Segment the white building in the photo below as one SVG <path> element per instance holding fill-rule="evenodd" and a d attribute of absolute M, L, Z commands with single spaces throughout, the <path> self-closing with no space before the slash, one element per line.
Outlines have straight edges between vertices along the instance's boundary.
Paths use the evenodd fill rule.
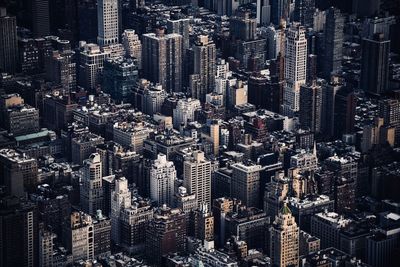
<path fill-rule="evenodd" d="M 138 123 L 120 122 L 122 123 L 116 122 L 113 127 L 113 140 L 117 143 L 121 144 L 123 146 L 132 148 L 135 152 L 140 154 L 143 150 L 143 142 L 153 130 L 142 122 Z"/>
<path fill-rule="evenodd" d="M 169 206 L 173 206 L 174 192 L 174 183 L 176 179 L 176 172 L 174 164 L 172 161 L 167 161 L 167 156 L 159 153 L 157 159 L 153 163 L 150 170 L 150 196 L 152 200 L 156 201 L 159 205 L 166 204 Z"/>
<path fill-rule="evenodd" d="M 142 62 L 142 46 L 139 37 L 135 32 L 134 30 L 130 29 L 125 29 L 122 35 L 122 43 L 125 49 L 126 53 L 127 56 L 135 58 L 138 60 L 138 66 L 140 70 L 141 68 Z"/>
<path fill-rule="evenodd" d="M 103 46 L 118 43 L 118 33 L 119 29 L 118 12 L 119 14 L 118 5 L 118 0 L 97 0 L 98 26 L 98 45 Z"/>
<path fill-rule="evenodd" d="M 173 124 L 176 129 L 179 129 L 180 125 L 182 124 L 186 125 L 188 121 L 194 121 L 195 117 L 195 111 L 201 108 L 201 104 L 199 100 L 195 99 L 187 98 L 189 99 L 183 99 L 179 100 L 176 107 L 173 111 Z"/>
<path fill-rule="evenodd" d="M 82 210 L 87 213 L 92 215 L 96 213 L 97 210 L 103 210 L 103 199 L 102 176 L 102 164 L 100 156 L 98 153 L 93 153 L 85 160 L 83 164 L 80 188 L 80 201 Z"/>
<path fill-rule="evenodd" d="M 283 111 L 285 115 L 292 115 L 293 112 L 299 111 L 300 99 L 300 86 L 306 83 L 307 57 L 307 41 L 305 33 L 305 28 L 298 23 L 294 23 L 289 29 L 286 36 L 285 57 L 285 75 L 286 83 L 284 91 Z"/>
<path fill-rule="evenodd" d="M 111 194 L 111 211 L 110 215 L 111 221 L 111 240 L 118 244 L 120 243 L 120 222 L 119 224 L 120 214 L 122 209 L 131 207 L 131 193 L 128 187 L 128 181 L 124 176 L 119 179 L 115 180 L 115 188 Z"/>
<path fill-rule="evenodd" d="M 184 169 L 183 174 L 184 178 L 183 184 L 185 188 L 187 188 L 189 194 L 195 194 L 197 198 L 198 207 L 199 206 L 204 203 L 208 205 L 209 209 L 211 206 L 211 162 L 205 159 L 204 152 L 200 151 L 195 151 L 190 158 L 184 161 Z"/>

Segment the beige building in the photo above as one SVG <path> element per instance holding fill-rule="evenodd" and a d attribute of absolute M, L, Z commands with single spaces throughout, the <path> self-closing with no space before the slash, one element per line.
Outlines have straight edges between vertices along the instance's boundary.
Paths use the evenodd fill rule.
<path fill-rule="evenodd" d="M 285 202 L 283 207 L 280 211 L 274 222 L 270 229 L 270 248 L 271 266 L 278 267 L 287 267 L 292 266 L 294 267 L 299 266 L 299 229 L 291 212 L 286 203 Z"/>
<path fill-rule="evenodd" d="M 199 207 L 202 203 L 206 203 L 211 208 L 211 162 L 205 159 L 204 152 L 200 151 L 195 151 L 190 158 L 186 159 L 184 163 L 183 179 L 184 179 L 183 183 L 184 187 L 188 189 L 188 193 L 197 195 L 196 196 Z"/>
<path fill-rule="evenodd" d="M 121 123 L 115 123 L 113 129 L 113 140 L 121 145 L 126 147 L 130 147 L 137 153 L 141 154 L 143 150 L 143 142 L 153 130 L 149 127 L 147 127 L 143 122 L 137 123 L 133 123 L 123 122 Z"/>

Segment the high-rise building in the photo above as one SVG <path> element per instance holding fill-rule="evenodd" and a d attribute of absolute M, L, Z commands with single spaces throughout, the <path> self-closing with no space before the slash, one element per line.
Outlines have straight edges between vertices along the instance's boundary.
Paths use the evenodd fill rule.
<path fill-rule="evenodd" d="M 154 130 L 142 122 L 134 123 L 135 122 L 128 123 L 130 122 L 118 122 L 113 125 L 113 140 L 118 143 L 125 147 L 130 148 L 136 153 L 141 154 L 143 150 L 143 145 L 144 141 L 149 135 Z"/>
<path fill-rule="evenodd" d="M 116 59 L 105 59 L 104 63 L 102 79 L 102 87 L 103 91 L 110 94 L 113 99 L 119 102 L 128 102 L 131 98 L 132 91 L 138 78 L 138 65 L 137 61 L 129 58 L 124 58 L 120 57 Z"/>
<path fill-rule="evenodd" d="M 389 64 L 390 44 L 390 40 L 385 39 L 383 34 L 379 33 L 374 35 L 373 39 L 362 39 L 362 56 L 361 69 L 360 88 L 370 94 L 375 95 L 379 95 L 384 93 L 388 90 Z"/>
<path fill-rule="evenodd" d="M 57 236 L 55 234 L 49 231 L 42 229 L 40 230 L 39 231 L 39 255 L 38 253 L 39 259 L 39 266 L 48 267 L 54 266 L 53 265 L 53 255 L 54 251 L 53 248 L 54 244 L 54 240 Z"/>
<path fill-rule="evenodd" d="M 294 20 L 299 22 L 304 26 L 307 28 L 312 28 L 313 26 L 314 19 L 313 18 L 315 10 L 315 0 L 296 0 L 298 1 L 295 1 Z"/>
<path fill-rule="evenodd" d="M 294 267 L 299 266 L 299 229 L 291 212 L 286 203 L 285 202 L 283 207 L 280 211 L 274 222 L 270 229 L 270 248 L 271 266 L 281 267 L 294 266 Z"/>
<path fill-rule="evenodd" d="M 188 235 L 192 236 L 203 241 L 214 241 L 214 219 L 213 215 L 209 210 L 206 204 L 202 204 L 199 209 L 191 212 L 189 216 L 190 216 L 190 221 Z"/>
<path fill-rule="evenodd" d="M 249 207 L 259 207 L 260 205 L 259 196 L 260 198 L 260 175 L 261 165 L 254 165 L 248 166 L 241 163 L 232 164 L 231 196 L 241 200 L 243 204 Z"/>
<path fill-rule="evenodd" d="M 173 197 L 174 195 L 174 188 L 176 177 L 176 172 L 174 164 L 172 161 L 167 161 L 166 155 L 158 154 L 158 158 L 154 161 L 150 170 L 150 196 L 152 200 L 157 201 L 158 205 L 167 204 L 168 206 L 172 206 L 174 201 Z"/>
<path fill-rule="evenodd" d="M 165 34 L 163 29 L 158 29 L 156 34 L 154 33 L 143 34 L 142 39 L 142 60 L 144 77 L 155 83 L 159 83 L 169 92 L 179 92 L 182 88 L 182 43 L 183 39 L 181 35 L 173 33 L 171 34 Z"/>
<path fill-rule="evenodd" d="M 134 107 L 138 109 L 144 113 L 149 115 L 153 115 L 161 112 L 161 109 L 165 99 L 167 98 L 167 93 L 162 87 L 162 85 L 158 84 L 154 84 L 149 81 L 145 79 L 140 79 L 136 84 L 133 90 L 133 103 Z"/>
<path fill-rule="evenodd" d="M 174 128 L 179 129 L 180 125 L 185 125 L 189 122 L 195 120 L 195 111 L 201 108 L 200 100 L 188 98 L 190 99 L 180 99 L 177 104 L 176 108 L 173 111 L 173 122 Z"/>
<path fill-rule="evenodd" d="M 321 132 L 325 135 L 330 137 L 334 136 L 335 102 L 337 92 L 343 87 L 343 84 L 338 77 L 332 77 L 330 82 L 322 84 L 322 107 L 321 114 L 322 112 L 321 128 Z"/>
<path fill-rule="evenodd" d="M 53 82 L 62 86 L 63 90 L 66 94 L 64 95 L 69 95 L 69 92 L 76 91 L 76 73 L 75 52 L 69 49 L 67 50 L 59 50 L 53 51 L 51 55 L 46 59 L 47 64 L 45 65 L 47 79 Z"/>
<path fill-rule="evenodd" d="M 200 151 L 195 151 L 192 156 L 184 161 L 183 182 L 184 187 L 188 189 L 188 193 L 196 195 L 197 201 L 199 206 L 204 203 L 211 207 L 211 162 L 205 159 L 204 152 Z"/>
<path fill-rule="evenodd" d="M 288 19 L 289 9 L 289 1 L 287 0 L 270 0 L 271 10 L 271 20 L 274 25 L 280 25 L 281 23 L 281 19 L 286 20 Z"/>
<path fill-rule="evenodd" d="M 334 136 L 338 137 L 342 137 L 343 134 L 350 134 L 354 132 L 355 116 L 356 111 L 357 99 L 353 91 L 350 87 L 346 86 L 341 88 L 337 92 L 335 96 L 334 109 Z"/>
<path fill-rule="evenodd" d="M 50 0 L 32 0 L 32 12 L 33 28 L 33 32 L 35 37 L 42 37 L 50 35 Z"/>
<path fill-rule="evenodd" d="M 80 42 L 79 66 L 78 74 L 79 74 L 78 84 L 88 90 L 96 88 L 100 82 L 100 75 L 103 69 L 104 60 L 111 55 L 107 52 L 101 50 L 99 46 L 95 44 L 86 44 L 86 42 Z"/>
<path fill-rule="evenodd" d="M 98 153 L 92 153 L 88 159 L 84 160 L 83 164 L 81 181 L 80 190 L 80 199 L 81 207 L 84 212 L 92 215 L 96 214 L 97 210 L 103 210 L 104 208 L 103 194 L 102 179 L 102 164 L 100 156 Z"/>
<path fill-rule="evenodd" d="M 64 244 L 67 250 L 71 252 L 73 261 L 92 259 L 94 259 L 94 235 L 93 222 L 91 216 L 82 212 L 73 212 L 70 216 L 70 220 L 66 223 L 64 227 L 62 236 Z"/>
<path fill-rule="evenodd" d="M 122 43 L 126 52 L 126 55 L 130 57 L 135 58 L 137 59 L 138 67 L 140 70 L 142 66 L 142 46 L 138 34 L 136 34 L 134 30 L 130 29 L 125 29 L 122 35 Z"/>
<path fill-rule="evenodd" d="M 0 263 L 1 266 L 27 266 L 31 267 L 38 266 L 38 212 L 36 206 L 30 202 L 21 202 L 15 197 L 2 197 L 2 200 L 0 204 L 0 234 L 1 232 L 0 245 L 1 250 Z"/>
<path fill-rule="evenodd" d="M 340 10 L 336 8 L 332 7 L 326 11 L 326 19 L 324 35 L 325 35 L 325 46 L 323 59 L 323 68 L 322 70 L 324 78 L 329 79 L 331 75 L 338 73 L 341 69 L 343 53 L 343 49 L 342 48 L 344 39 L 344 17 Z"/>
<path fill-rule="evenodd" d="M 265 186 L 264 203 L 264 210 L 268 216 L 273 217 L 277 216 L 283 204 L 284 199 L 285 200 L 289 193 L 290 188 L 289 187 L 289 179 L 285 176 L 283 171 L 278 171 L 272 179 L 270 183 Z"/>
<path fill-rule="evenodd" d="M 111 194 L 111 211 L 110 215 L 111 223 L 111 239 L 114 243 L 119 244 L 121 243 L 121 233 L 120 214 L 122 210 L 131 207 L 131 193 L 128 187 L 128 180 L 124 177 L 115 180 L 115 188 Z"/>
<path fill-rule="evenodd" d="M 17 33 L 16 17 L 8 16 L 5 8 L 0 8 L 0 71 L 10 73 L 12 74 L 16 72 L 17 68 L 18 58 Z"/>
<path fill-rule="evenodd" d="M 101 210 L 97 210 L 95 215 L 93 219 L 93 228 L 94 250 L 94 256 L 97 257 L 102 256 L 106 256 L 111 254 L 111 220 L 103 215 Z"/>
<path fill-rule="evenodd" d="M 237 15 L 230 18 L 230 34 L 232 39 L 244 41 L 250 41 L 255 39 L 256 35 L 257 20 L 253 18 L 250 17 L 250 13 L 248 12 L 239 12 Z"/>
<path fill-rule="evenodd" d="M 189 49 L 189 33 L 190 19 L 188 18 L 179 18 L 177 19 L 167 19 L 167 27 L 168 33 L 173 33 L 182 35 L 183 41 L 183 48 L 184 50 Z M 183 54 L 187 53 L 183 50 Z"/>
<path fill-rule="evenodd" d="M 195 74 L 199 75 L 200 90 L 192 92 L 192 97 L 200 100 L 205 103 L 205 98 L 206 94 L 212 92 L 215 86 L 215 82 L 216 68 L 215 70 L 216 62 L 216 47 L 214 43 L 205 35 L 200 35 L 195 43 L 193 47 L 194 59 L 194 65 L 193 69 Z"/>
<path fill-rule="evenodd" d="M 78 25 L 84 25 L 84 27 L 78 27 L 78 32 L 79 40 L 84 40 L 90 43 L 96 43 L 98 34 L 97 35 L 98 28 L 97 23 L 98 25 L 97 12 L 97 0 L 79 0 L 77 4 Z"/>
<path fill-rule="evenodd" d="M 394 127 L 395 131 L 395 142 L 396 144 L 400 144 L 400 100 L 394 99 L 388 99 L 380 101 L 379 106 L 379 116 L 384 119 L 384 123 L 386 127 L 387 126 Z"/>
<path fill-rule="evenodd" d="M 300 86 L 305 84 L 307 76 L 306 77 L 307 67 L 307 40 L 305 34 L 305 28 L 298 23 L 294 23 L 289 29 L 286 36 L 285 59 L 285 74 L 286 84 L 284 89 L 283 104 L 283 110 L 284 114 L 290 115 L 294 112 L 299 111 L 300 99 Z"/>
<path fill-rule="evenodd" d="M 186 248 L 186 220 L 185 215 L 180 209 L 171 209 L 165 205 L 162 207 L 157 209 L 154 214 L 154 219 L 149 224 L 146 230 L 145 253 L 150 263 L 158 266 L 162 266 L 162 256 L 163 256 L 169 253 L 184 252 Z"/>
<path fill-rule="evenodd" d="M 315 133 L 319 133 L 321 131 L 322 117 L 322 89 L 321 85 L 315 82 L 309 85 L 302 85 L 300 91 L 300 96 L 299 117 L 300 123 L 302 128 L 307 129 Z"/>
<path fill-rule="evenodd" d="M 118 43 L 119 37 L 119 0 L 98 0 L 97 5 L 98 30 L 97 42 L 100 46 L 104 46 Z"/>
<path fill-rule="evenodd" d="M 270 0 L 257 0 L 257 24 L 266 26 L 270 24 L 271 20 L 271 9 Z"/>

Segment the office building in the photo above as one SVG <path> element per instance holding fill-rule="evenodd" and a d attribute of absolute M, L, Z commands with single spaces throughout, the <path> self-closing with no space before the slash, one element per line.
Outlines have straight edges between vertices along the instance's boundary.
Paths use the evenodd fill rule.
<path fill-rule="evenodd" d="M 93 222 L 91 216 L 82 212 L 72 212 L 70 216 L 70 220 L 65 224 L 63 231 L 63 241 L 66 248 L 72 255 L 73 261 L 92 259 L 94 259 L 94 242 L 93 233 L 94 235 Z"/>
<path fill-rule="evenodd" d="M 283 202 L 287 197 L 289 193 L 289 179 L 284 176 L 284 171 L 279 171 L 275 173 L 275 174 L 270 183 L 265 186 L 264 203 L 264 210 L 268 216 L 272 217 L 272 218 L 278 215 L 281 208 L 282 208 Z"/>
<path fill-rule="evenodd" d="M 99 0 L 97 4 L 98 31 L 97 43 L 101 46 L 105 46 L 113 44 L 117 44 L 119 39 L 119 4 L 117 0 Z"/>
<path fill-rule="evenodd" d="M 150 170 L 150 195 L 151 199 L 155 201 L 159 205 L 166 204 L 169 206 L 173 206 L 174 189 L 174 185 L 176 178 L 176 172 L 174 164 L 172 161 L 167 161 L 166 155 L 159 154 L 157 158 L 153 163 Z"/>
<path fill-rule="evenodd" d="M 135 252 L 140 252 L 144 251 L 145 246 L 146 234 L 146 229 L 150 221 L 153 220 L 154 210 L 149 201 L 141 200 L 137 200 L 139 201 L 134 201 L 130 207 L 126 207 L 121 210 L 120 217 L 121 242 L 120 245 L 128 251 Z"/>
<path fill-rule="evenodd" d="M 24 99 L 20 95 L 16 94 L 10 94 L 1 96 L 0 101 L 0 109 L 1 113 L 0 118 L 0 124 L 2 128 L 6 130 L 13 135 L 17 136 L 34 133 L 38 132 L 40 128 L 39 125 L 39 114 L 38 110 L 33 107 L 29 105 L 24 103 Z"/>
<path fill-rule="evenodd" d="M 209 37 L 205 35 L 199 35 L 193 47 L 194 59 L 193 58 L 194 63 L 193 70 L 195 75 L 199 75 L 199 84 L 200 82 L 199 90 L 192 91 L 192 97 L 200 100 L 205 103 L 205 98 L 206 94 L 212 92 L 215 86 L 215 82 L 216 68 L 215 70 L 216 62 L 216 47 L 212 40 L 209 40 Z"/>
<path fill-rule="evenodd" d="M 177 104 L 175 109 L 173 109 L 173 122 L 174 128 L 179 129 L 180 125 L 184 125 L 186 126 L 188 122 L 195 121 L 195 111 L 199 109 L 201 109 L 201 104 L 199 100 L 190 98 L 188 99 L 182 99 L 178 100 Z"/>
<path fill-rule="evenodd" d="M 69 95 L 70 92 L 76 91 L 76 71 L 75 52 L 69 49 L 67 50 L 59 50 L 53 51 L 51 55 L 47 59 L 46 68 L 45 66 L 46 71 L 46 75 L 47 79 L 51 81 L 57 85 L 61 85 L 64 93 L 64 95 Z"/>
<path fill-rule="evenodd" d="M 135 153 L 141 154 L 143 150 L 143 145 L 144 141 L 149 135 L 153 130 L 152 128 L 143 122 L 137 122 L 139 123 L 131 122 L 118 122 L 113 125 L 113 141 L 127 148 L 131 148 Z"/>
<path fill-rule="evenodd" d="M 94 134 L 90 133 L 86 134 L 84 134 L 76 136 L 77 137 L 72 138 L 71 145 L 71 150 L 72 162 L 78 164 L 82 164 L 84 160 L 88 158 L 92 153 L 96 152 L 96 146 L 104 143 L 104 138 Z"/>
<path fill-rule="evenodd" d="M 286 84 L 284 89 L 283 104 L 284 114 L 290 115 L 300 110 L 300 86 L 305 84 L 307 76 L 306 77 L 307 67 L 307 40 L 305 34 L 305 28 L 298 23 L 294 23 L 288 30 L 287 34 L 285 50 L 285 74 Z"/>
<path fill-rule="evenodd" d="M 297 0 L 298 1 L 295 1 L 294 18 L 296 22 L 297 21 L 307 28 L 312 28 L 313 26 L 314 19 L 313 18 L 315 10 L 315 0 Z"/>
<path fill-rule="evenodd" d="M 326 135 L 330 137 L 334 137 L 335 114 L 335 105 L 336 95 L 339 90 L 343 87 L 342 81 L 337 77 L 332 77 L 329 83 L 322 83 L 322 94 L 321 125 L 321 132 Z"/>
<path fill-rule="evenodd" d="M 79 75 L 78 84 L 83 87 L 89 90 L 94 89 L 100 84 L 100 75 L 102 72 L 104 64 L 104 60 L 110 56 L 108 52 L 101 50 L 99 46 L 95 44 L 86 44 L 86 42 L 80 42 L 79 67 L 78 71 Z"/>
<path fill-rule="evenodd" d="M 274 25 L 280 25 L 282 20 L 286 21 L 288 19 L 289 9 L 288 5 L 289 5 L 287 0 L 270 0 L 271 10 L 271 20 Z"/>
<path fill-rule="evenodd" d="M 154 33 L 143 34 L 142 39 L 142 60 L 144 77 L 152 82 L 161 84 L 168 92 L 180 92 L 182 89 L 182 53 L 183 47 L 182 45 L 183 39 L 181 35 L 175 33 L 169 34 L 165 34 L 163 29 L 158 29 L 156 34 Z"/>
<path fill-rule="evenodd" d="M 3 197 L 0 206 L 0 228 L 1 234 L 0 243 L 1 251 L 0 262 L 1 266 L 26 266 L 33 267 L 38 265 L 38 231 L 38 213 L 37 208 L 32 202 L 21 202 L 15 197 Z"/>
<path fill-rule="evenodd" d="M 57 236 L 55 234 L 49 231 L 42 229 L 40 230 L 39 231 L 39 243 L 38 250 L 39 262 L 39 266 L 48 267 L 54 266 L 53 265 L 53 258 L 54 250 L 53 248 L 54 244 L 54 240 Z"/>
<path fill-rule="evenodd" d="M 362 59 L 361 66 L 360 89 L 364 90 L 367 93 L 373 95 L 380 95 L 385 93 L 388 89 L 389 65 L 390 44 L 390 40 L 385 39 L 383 34 L 377 33 L 370 39 L 366 39 L 366 38 L 362 40 Z"/>
<path fill-rule="evenodd" d="M 204 152 L 200 151 L 195 151 L 191 156 L 184 161 L 183 172 L 183 184 L 185 188 L 187 188 L 189 194 L 195 194 L 197 199 L 198 206 L 205 204 L 211 207 L 211 162 L 205 159 Z"/>
<path fill-rule="evenodd" d="M 0 8 L 0 70 L 3 72 L 11 73 L 11 74 L 15 73 L 17 69 L 18 57 L 17 32 L 16 17 L 8 16 L 5 8 Z"/>
<path fill-rule="evenodd" d="M 128 180 L 124 177 L 115 180 L 115 189 L 111 193 L 111 210 L 110 214 L 111 224 L 111 239 L 114 243 L 119 244 L 121 243 L 121 233 L 120 214 L 122 210 L 131 207 L 131 193 L 128 187 Z"/>
<path fill-rule="evenodd" d="M 96 214 L 93 218 L 93 228 L 94 250 L 94 257 L 105 256 L 110 255 L 111 253 L 111 220 L 103 215 L 101 210 L 96 210 Z"/>
<path fill-rule="evenodd" d="M 185 252 L 186 248 L 186 222 L 185 215 L 180 209 L 171 209 L 165 205 L 162 207 L 157 209 L 154 213 L 154 219 L 150 222 L 146 231 L 145 252 L 146 256 L 150 263 L 159 266 L 163 265 L 162 257 L 169 253 L 174 253 Z"/>
<path fill-rule="evenodd" d="M 395 99 L 388 99 L 380 101 L 379 106 L 379 117 L 383 118 L 385 127 L 386 126 L 395 128 L 395 142 L 396 144 L 400 144 L 400 101 Z"/>
<path fill-rule="evenodd" d="M 270 229 L 270 249 L 271 265 L 279 267 L 288 266 L 299 266 L 299 229 L 291 212 L 286 203 L 284 205 L 275 219 Z"/>
<path fill-rule="evenodd" d="M 188 235 L 192 236 L 200 240 L 209 242 L 214 240 L 214 218 L 212 212 L 209 211 L 207 204 L 203 204 L 196 210 L 192 211 L 189 215 L 190 218 L 188 227 L 189 227 L 188 231 Z"/>
<path fill-rule="evenodd" d="M 325 46 L 323 60 L 322 72 L 325 79 L 329 79 L 332 74 L 335 74 L 340 72 L 342 64 L 343 52 L 343 47 L 342 49 L 344 38 L 344 17 L 340 10 L 336 8 L 332 7 L 326 11 L 326 20 L 324 33 L 325 37 Z"/>
<path fill-rule="evenodd" d="M 341 138 L 343 134 L 352 134 L 354 131 L 355 120 L 357 100 L 353 90 L 349 87 L 345 86 L 338 90 L 335 96 L 334 121 L 334 136 L 340 138 Z"/>
<path fill-rule="evenodd" d="M 270 24 L 271 20 L 271 9 L 270 0 L 257 0 L 257 24 L 260 25 L 267 26 Z"/>
<path fill-rule="evenodd" d="M 190 39 L 189 37 L 190 19 L 188 18 L 169 18 L 171 19 L 167 19 L 167 27 L 168 33 L 173 33 L 177 34 L 182 35 L 183 41 L 183 56 L 184 54 L 185 56 L 186 52 L 185 50 L 189 49 L 189 43 Z"/>
<path fill-rule="evenodd" d="M 32 15 L 33 31 L 34 37 L 42 37 L 50 35 L 50 0 L 32 0 Z"/>
<path fill-rule="evenodd" d="M 97 210 L 103 210 L 104 208 L 103 192 L 102 181 L 102 164 L 100 156 L 98 153 L 94 153 L 89 156 L 89 158 L 83 161 L 82 174 L 80 188 L 80 201 L 81 207 L 84 212 L 92 215 L 96 214 Z"/>
<path fill-rule="evenodd" d="M 138 72 L 138 65 L 137 61 L 120 57 L 116 59 L 105 59 L 104 64 L 102 78 L 102 88 L 104 92 L 110 94 L 113 99 L 119 102 L 128 102 L 131 98 L 132 91 L 137 80 L 139 75 Z"/>
<path fill-rule="evenodd" d="M 322 90 L 321 85 L 315 83 L 308 85 L 302 85 L 300 88 L 300 94 L 299 117 L 300 123 L 302 128 L 318 134 L 321 130 L 322 118 Z"/>
<path fill-rule="evenodd" d="M 231 166 L 232 168 L 231 191 L 231 196 L 235 198 L 240 199 L 242 203 L 248 207 L 259 207 L 260 205 L 259 196 L 260 198 L 260 177 L 261 165 L 252 165 L 248 166 L 241 163 L 236 163 Z"/>

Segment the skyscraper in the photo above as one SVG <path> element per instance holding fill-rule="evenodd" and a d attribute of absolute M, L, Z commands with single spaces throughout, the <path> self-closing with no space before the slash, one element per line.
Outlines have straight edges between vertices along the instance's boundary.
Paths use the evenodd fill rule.
<path fill-rule="evenodd" d="M 257 0 L 257 24 L 266 26 L 270 24 L 271 20 L 271 9 L 270 0 Z"/>
<path fill-rule="evenodd" d="M 68 93 L 64 95 L 67 95 L 71 92 L 76 90 L 76 74 L 75 51 L 69 50 L 59 50 L 53 51 L 51 55 L 47 58 L 46 71 L 46 75 L 49 80 L 53 82 L 62 86 L 64 92 Z"/>
<path fill-rule="evenodd" d="M 167 161 L 166 155 L 158 154 L 157 159 L 154 161 L 150 170 L 150 196 L 152 200 L 157 201 L 158 205 L 167 204 L 168 206 L 172 206 L 174 201 L 174 185 L 176 178 L 176 172 L 174 164 L 172 161 Z"/>
<path fill-rule="evenodd" d="M 289 29 L 287 33 L 285 52 L 285 74 L 286 84 L 284 90 L 283 112 L 287 115 L 291 115 L 295 112 L 299 111 L 300 97 L 300 86 L 305 84 L 307 76 L 306 77 L 307 65 L 307 40 L 305 34 L 305 28 L 298 23 L 294 23 Z"/>
<path fill-rule="evenodd" d="M 294 17 L 295 21 L 297 21 L 307 28 L 309 28 L 313 27 L 313 22 L 314 18 L 313 18 L 315 10 L 315 0 L 296 0 L 295 3 Z"/>
<path fill-rule="evenodd" d="M 50 9 L 49 5 L 50 0 L 32 0 L 32 10 L 33 28 L 33 32 L 35 37 L 42 37 L 50 35 Z"/>
<path fill-rule="evenodd" d="M 80 201 L 82 210 L 87 213 L 92 215 L 96 214 L 97 210 L 102 210 L 104 209 L 102 181 L 102 165 L 99 153 L 92 153 L 83 163 L 81 184 L 80 187 Z"/>
<path fill-rule="evenodd" d="M 322 89 L 320 85 L 315 82 L 313 84 L 307 85 L 302 85 L 300 91 L 300 103 L 299 118 L 301 126 L 305 129 L 308 129 L 315 133 L 319 133 L 321 131 L 322 115 Z"/>
<path fill-rule="evenodd" d="M 361 69 L 360 88 L 370 94 L 375 95 L 379 95 L 383 93 L 388 90 L 389 64 L 390 44 L 390 40 L 386 40 L 383 34 L 375 34 L 373 39 L 363 39 L 362 44 L 362 56 Z"/>
<path fill-rule="evenodd" d="M 200 151 L 194 151 L 192 157 L 185 160 L 184 164 L 183 179 L 183 183 L 184 187 L 188 189 L 188 194 L 195 194 L 197 199 L 198 205 L 199 206 L 204 203 L 211 207 L 211 162 L 205 159 L 204 152 Z"/>
<path fill-rule="evenodd" d="M 115 180 L 115 188 L 111 194 L 111 211 L 110 215 L 111 221 L 111 240 L 118 245 L 121 241 L 121 230 L 120 217 L 120 213 L 122 209 L 131 207 L 131 193 L 128 187 L 128 180 L 124 177 Z"/>
<path fill-rule="evenodd" d="M 17 30 L 16 19 L 15 17 L 7 16 L 6 8 L 0 8 L 0 71 L 4 72 L 13 73 L 17 70 L 18 57 L 17 34 Z"/>
<path fill-rule="evenodd" d="M 290 266 L 297 267 L 299 264 L 299 229 L 291 212 L 286 203 L 285 202 L 283 207 L 280 211 L 274 222 L 270 229 L 270 248 L 271 266 L 278 267 L 286 267 Z"/>
<path fill-rule="evenodd" d="M 98 34 L 97 41 L 100 46 L 104 46 L 118 43 L 119 37 L 119 5 L 118 0 L 98 0 L 97 5 L 98 29 Z"/>
<path fill-rule="evenodd" d="M 344 32 L 344 17 L 341 13 L 339 9 L 332 7 L 326 11 L 326 15 L 325 32 L 324 31 L 325 39 L 325 48 L 323 64 L 323 78 L 329 79 L 331 74 L 340 72 L 343 54 L 343 50 L 342 48 L 343 44 Z"/>
<path fill-rule="evenodd" d="M 199 75 L 200 89 L 201 90 L 192 92 L 192 97 L 196 98 L 204 102 L 206 94 L 212 92 L 215 86 L 216 64 L 216 48 L 214 43 L 205 35 L 200 35 L 197 40 L 193 48 L 194 52 L 194 74 Z"/>
<path fill-rule="evenodd" d="M 288 18 L 288 14 L 289 10 L 288 9 L 289 1 L 287 0 L 271 0 L 270 4 L 271 6 L 271 17 L 272 23 L 276 25 L 280 25 L 282 19 L 286 20 Z"/>
<path fill-rule="evenodd" d="M 144 77 L 155 83 L 159 83 L 169 92 L 177 92 L 181 91 L 182 83 L 182 36 L 178 34 L 165 34 L 163 29 L 158 29 L 156 34 L 153 33 L 143 34 L 142 39 L 142 60 Z"/>

